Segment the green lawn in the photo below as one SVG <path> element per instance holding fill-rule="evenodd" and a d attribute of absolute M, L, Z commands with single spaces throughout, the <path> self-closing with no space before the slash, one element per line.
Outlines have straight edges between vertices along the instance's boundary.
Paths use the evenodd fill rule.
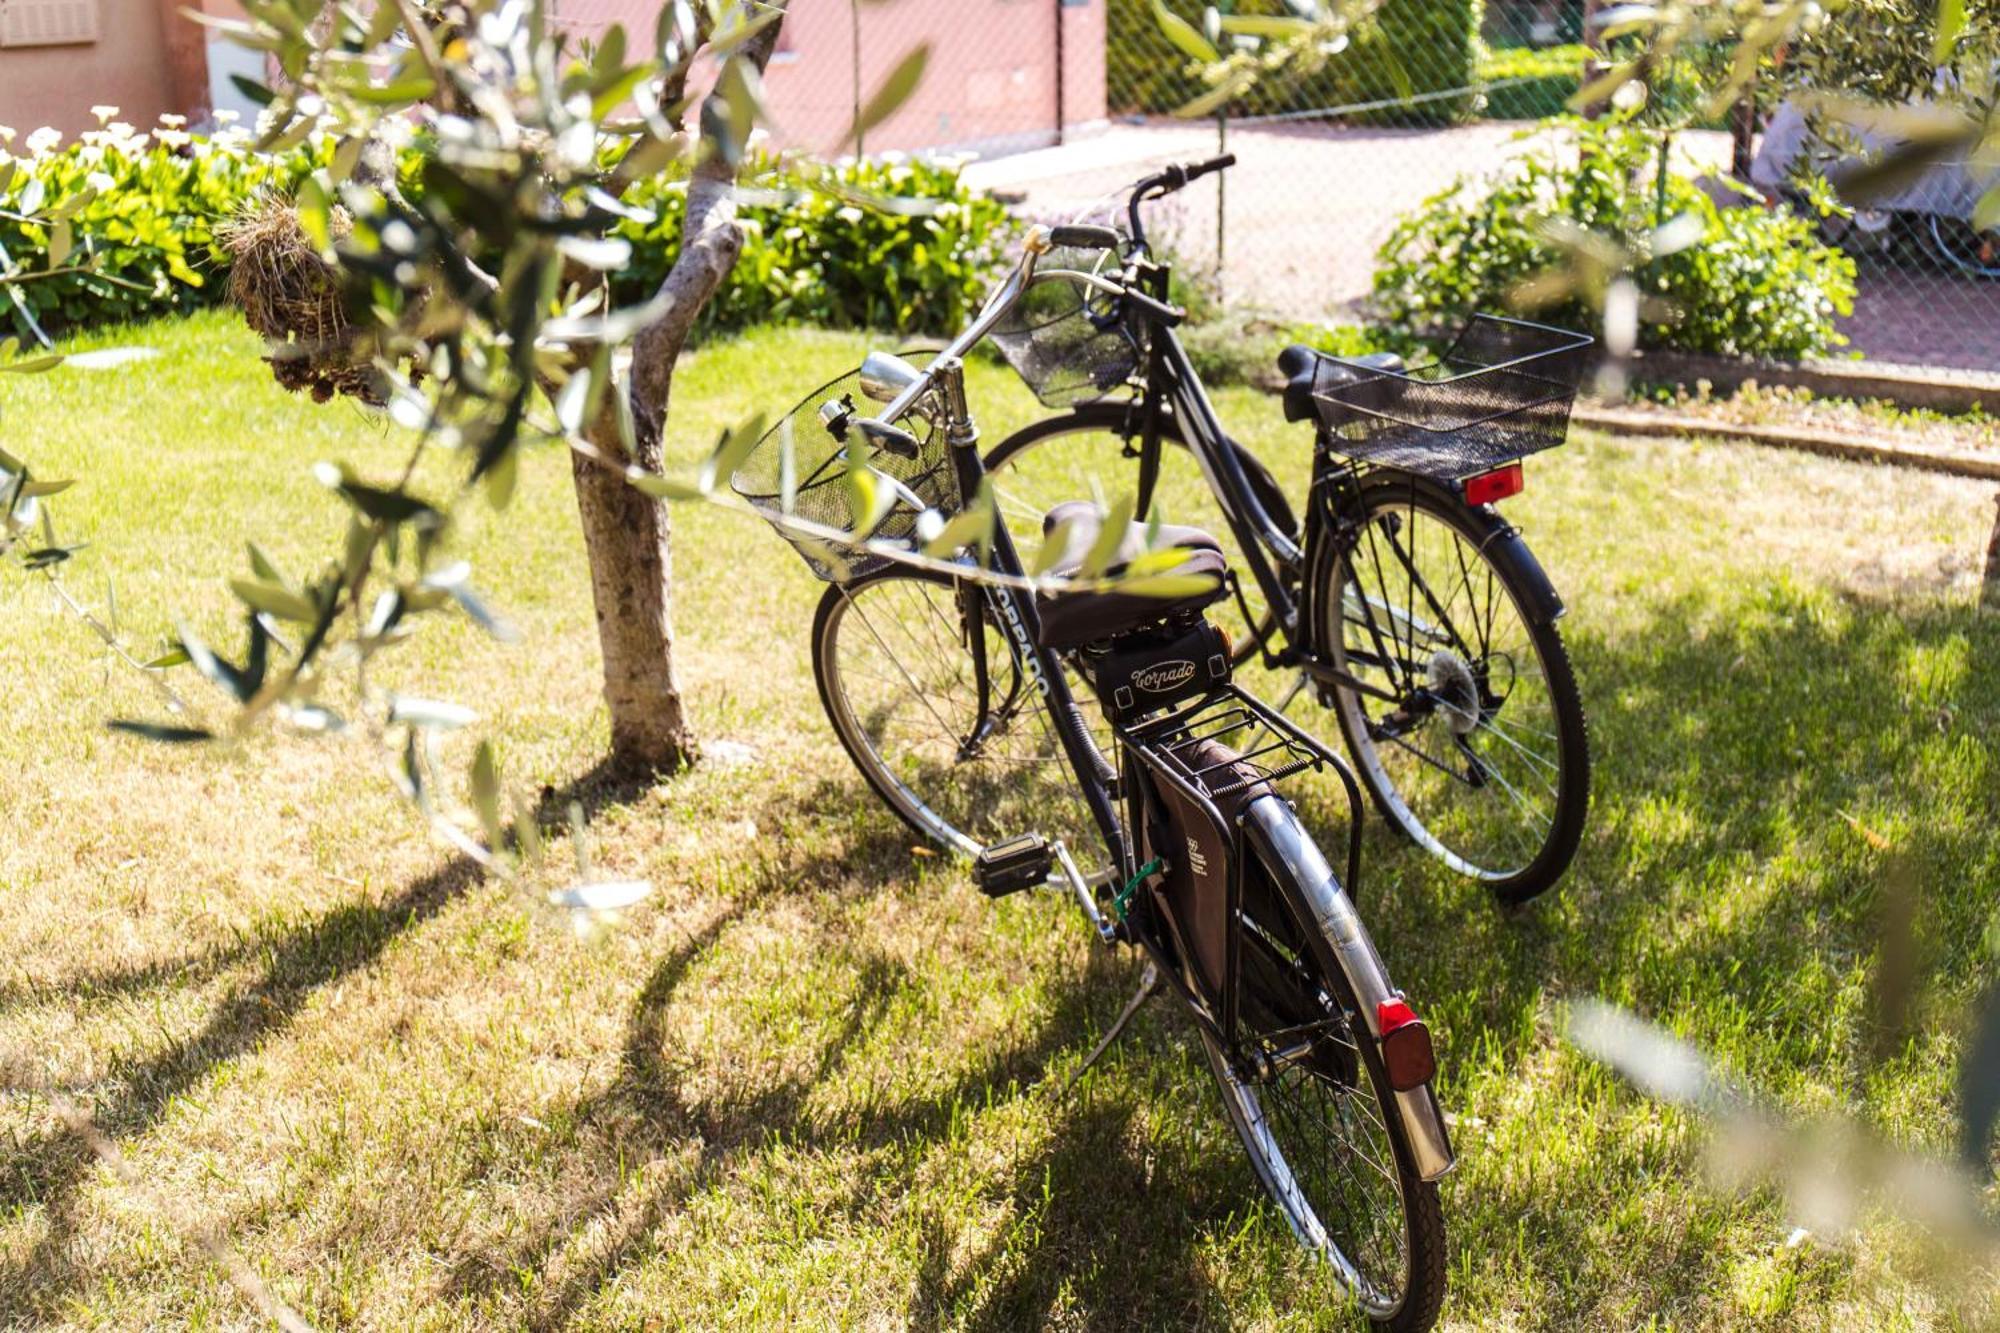
<path fill-rule="evenodd" d="M 506 649 L 461 626 L 426 631 L 390 670 L 397 687 L 476 703 L 513 780 L 591 805 L 595 863 L 659 885 L 619 928 L 584 937 L 429 842 L 360 742 L 263 739 L 215 756 L 150 747 L 102 725 L 156 707 L 31 580 L 0 583 L 8 725 L 0 735 L 0 1326 L 254 1327 L 257 1317 L 191 1237 L 217 1232 L 293 1307 L 320 1327 L 1353 1327 L 1332 1285 L 1302 1264 L 1279 1220 L 1258 1203 L 1186 1024 L 1159 1005 L 1072 1099 L 1057 1091 L 1135 982 L 1133 960 L 1100 955 L 1071 909 L 1040 894 L 987 904 L 955 865 L 919 855 L 850 770 L 820 715 L 806 655 L 816 584 L 785 545 L 751 520 L 690 508 L 676 522 L 683 669 L 703 736 L 745 744 L 750 757 L 628 792 L 591 780 L 607 731 L 566 460 L 533 458 L 508 514 L 471 507 L 456 540 L 527 641 Z M 1372 826 L 1364 906 L 1384 955 L 1437 1029 L 1462 1163 L 1445 1187 L 1453 1328 L 1955 1327 L 1953 1312 L 1905 1274 L 1879 1227 L 1787 1245 L 1794 1225 L 1768 1191 L 1738 1201 L 1706 1188 L 1701 1126 L 1634 1093 L 1556 1035 L 1566 998 L 1603 995 L 1671 1026 L 1794 1115 L 1854 1114 L 1905 1148 L 1947 1154 L 1965 1011 L 1993 965 L 1981 942 L 1996 908 L 2000 621 L 1972 611 L 1992 488 L 1769 451 L 1587 435 L 1533 464 L 1514 516 L 1562 589 L 1599 760 L 1592 828 L 1561 892 L 1514 916 Z M 80 595 L 115 577 L 122 622 L 150 642 L 176 617 L 233 643 L 228 576 L 251 535 L 292 571 L 335 549 L 343 517 L 307 469 L 325 457 L 384 472 L 400 454 L 397 433 L 344 405 L 314 407 L 274 388 L 247 333 L 215 313 L 130 335 L 166 352 L 151 364 L 0 381 L 0 444 L 82 484 L 57 502 Z M 864 338 L 786 331 L 704 349 L 677 382 L 674 435 L 698 448 L 750 407 L 778 408 L 859 359 Z M 1870 999 L 1891 853 L 1915 885 L 1919 984 L 1906 1031 L 1884 1031 Z M 1306 466 L 1306 437 L 1249 390 L 1219 395 L 1231 427 L 1291 478 Z M 137 1183 L 118 1180 L 50 1113 L 49 1089 L 67 1089 L 120 1149 Z M 971 388 L 990 439 L 1036 410 L 1002 370 L 975 365 Z"/>

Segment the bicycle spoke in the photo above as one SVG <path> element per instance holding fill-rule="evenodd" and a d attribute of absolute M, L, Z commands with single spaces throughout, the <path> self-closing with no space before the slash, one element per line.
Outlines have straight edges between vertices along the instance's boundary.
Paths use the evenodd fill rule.
<path fill-rule="evenodd" d="M 1540 765 L 1559 777 L 1560 768 L 1558 763 L 1528 749 L 1491 724 L 1492 720 L 1481 718 L 1476 727 L 1493 735 L 1533 764 Z M 1535 774 L 1546 786 L 1551 797 L 1559 795 L 1559 790 L 1554 782 Z"/>
<path fill-rule="evenodd" d="M 969 850 L 997 837 L 1039 831 L 1087 854 L 1096 828 L 1039 695 L 1026 688 L 1013 652 L 983 617 L 969 632 L 985 635 L 990 674 L 983 706 L 967 642 L 959 591 L 949 583 L 898 576 L 862 582 L 845 594 L 825 664 L 828 701 L 850 740 L 850 749 L 903 816 L 935 839 Z M 1032 712 L 1038 723 L 1023 726 L 1023 711 Z"/>
<path fill-rule="evenodd" d="M 1339 664 L 1357 683 L 1335 694 L 1366 777 L 1390 798 L 1391 814 L 1421 845 L 1470 872 L 1497 879 L 1517 873 L 1535 860 L 1552 835 L 1571 780 L 1553 692 L 1537 633 L 1484 548 L 1399 486 L 1373 503 L 1335 569 L 1341 594 L 1327 636 L 1338 644 Z M 1453 726 L 1468 726 L 1461 749 Z M 1389 698 L 1369 693 L 1381 685 Z"/>
<path fill-rule="evenodd" d="M 920 689 L 907 670 L 903 668 L 901 659 L 890 649 L 872 623 L 868 615 L 856 608 L 864 626 L 889 658 L 896 665 L 911 693 L 919 698 L 931 712 L 941 732 L 948 733 L 952 730 L 945 720 L 930 704 L 929 696 Z"/>

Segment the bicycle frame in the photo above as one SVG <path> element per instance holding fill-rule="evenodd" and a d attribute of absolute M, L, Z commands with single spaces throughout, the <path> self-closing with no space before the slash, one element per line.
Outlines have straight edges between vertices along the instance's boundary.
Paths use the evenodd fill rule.
<path fill-rule="evenodd" d="M 1096 743 L 1064 671 L 1063 653 L 1041 644 L 1041 614 L 1017 547 L 1004 522 L 992 528 L 989 568 L 1000 580 L 963 579 L 957 588 L 980 712 L 962 746 L 975 748 L 993 728 L 992 676 L 982 628 L 988 616 L 1006 635 L 1010 655 L 1025 680 L 1017 679 L 1001 706 L 1005 712 L 1019 707 L 1024 687 L 1038 696 L 1109 855 L 1114 880 L 1130 887 L 1141 878 L 1138 839 L 1119 812 L 1120 798 L 1130 795 L 1137 815 L 1151 798 L 1124 784 Z M 1347 792 L 1351 813 L 1345 888 L 1283 802 L 1269 796 L 1252 801 L 1230 829 L 1237 889 L 1250 854 L 1287 874 L 1312 900 L 1313 927 L 1327 931 L 1359 1007 L 1357 1039 L 1381 1040 L 1380 1008 L 1395 995 L 1348 897 L 1359 872 L 1362 797 L 1357 779 L 1344 761 L 1233 686 L 1226 685 L 1187 711 L 1196 714 L 1212 699 L 1235 698 L 1270 725 L 1290 731 L 1313 765 L 1331 767 Z M 1023 262 L 968 327 L 914 380 L 893 398 L 876 423 L 893 423 L 926 399 L 944 433 L 961 495 L 979 495 L 987 474 L 964 390 L 962 353 L 980 340 L 1035 278 L 1035 259 L 1048 249 L 1048 232 L 1034 230 Z M 1067 849 L 1058 842 L 1053 850 L 1081 909 L 1107 944 L 1123 937 L 1141 945 L 1199 1022 L 1219 1040 L 1233 1068 L 1255 1075 L 1236 1036 L 1233 969 L 1217 995 L 1201 994 L 1163 952 L 1162 941 L 1108 920 Z M 1451 1168 L 1455 1156 L 1429 1081 L 1394 1094 L 1424 1178 L 1433 1180 Z M 1294 566 L 1304 556 L 1256 501 L 1230 449 L 1210 450 L 1218 481 L 1244 502 L 1230 514 L 1233 530 L 1268 539 Z M 1224 444 L 1213 410 L 1177 341 L 1164 339 L 1165 369 L 1174 375 L 1175 402 Z M 1172 732 L 1177 718 L 1169 714 L 1117 729 L 1126 756 L 1168 773 L 1154 750 L 1162 729 Z M 1063 271 L 1049 275 L 1124 293 L 1098 276 Z M 1286 591 L 1266 561 L 1258 577 L 1281 596 Z M 1163 300 L 1145 303 L 1177 318 Z M 1232 919 L 1227 929 L 1238 935 L 1243 927 Z"/>
<path fill-rule="evenodd" d="M 1029 233 L 1021 264 L 989 298 L 973 321 L 936 356 L 929 369 L 891 399 L 876 421 L 891 424 L 934 395 L 962 495 L 978 495 L 987 475 L 964 391 L 962 358 L 1036 281 L 1076 281 L 1125 299 L 1136 317 L 1149 321 L 1144 458 L 1156 469 L 1161 409 L 1171 407 L 1261 590 L 1279 612 L 1281 627 L 1297 653 L 1310 590 L 1301 576 L 1308 556 L 1258 500 L 1195 370 L 1171 329 L 1181 316 L 1167 301 L 1167 269 L 1143 260 L 1143 242 L 1129 264 L 1124 285 L 1072 269 L 1037 274 L 1037 260 L 1052 247 L 1049 230 L 1037 227 Z M 1116 775 L 1090 735 L 1056 652 L 1039 646 L 1040 613 L 1022 578 L 1025 568 L 1005 524 L 994 525 L 991 566 L 1009 580 L 977 589 L 1009 637 L 1012 655 L 1047 704 L 1053 726 L 1094 820 L 1113 854 L 1115 873 L 1126 879 L 1136 872 L 1136 852 L 1116 810 Z M 1389 698 L 1381 689 L 1317 661 L 1316 653 L 1299 654 L 1310 672 Z M 985 708 L 991 681 L 980 635 L 970 634 L 981 707 Z M 1101 935 L 1112 932 L 1087 896 L 1079 894 Z M 976 744 L 989 725 L 983 716 L 967 744 Z M 966 625 L 975 623 L 966 604 Z"/>
<path fill-rule="evenodd" d="M 1253 488 L 1238 448 L 1227 436 L 1201 381 L 1172 327 L 1142 308 L 1135 315 L 1146 323 L 1148 353 L 1145 387 L 1141 397 L 1140 494 L 1149 494 L 1156 481 L 1162 443 L 1159 424 L 1162 412 L 1171 410 L 1183 440 L 1218 503 L 1250 574 L 1269 604 L 1288 647 L 1280 654 L 1261 644 L 1272 664 L 1295 665 L 1317 682 L 1345 686 L 1392 703 L 1402 697 L 1322 659 L 1323 645 L 1314 642 L 1315 589 L 1305 575 L 1318 556 L 1316 541 L 1345 539 L 1338 501 L 1349 475 L 1327 466 L 1324 453 L 1317 462 L 1304 527 L 1304 544 L 1273 517 Z M 1378 652 L 1356 657 L 1366 666 L 1389 666 L 1395 659 L 1370 613 L 1367 621 Z M 1134 257 L 1156 296 L 1165 293 L 1169 270 Z"/>
<path fill-rule="evenodd" d="M 975 689 L 982 713 L 975 724 L 975 740 L 987 732 L 991 682 L 975 599 L 983 600 L 1007 635 L 1014 660 L 1029 677 L 1027 684 L 1040 695 L 1092 817 L 1114 858 L 1114 873 L 1123 881 L 1137 871 L 1134 848 L 1116 809 L 1115 774 L 1091 735 L 1063 670 L 1059 652 L 1040 644 L 1040 614 L 1031 591 L 1019 580 L 1026 570 L 1005 524 L 994 524 L 991 568 L 1013 578 L 1004 584 L 960 585 L 961 605 L 975 672 Z M 947 437 L 962 494 L 978 494 L 987 474 L 977 444 L 977 433 L 964 400 L 961 362 L 945 353 L 936 364 L 948 413 Z M 1113 934 L 1091 898 L 1080 893 L 1082 905 L 1103 938 Z"/>

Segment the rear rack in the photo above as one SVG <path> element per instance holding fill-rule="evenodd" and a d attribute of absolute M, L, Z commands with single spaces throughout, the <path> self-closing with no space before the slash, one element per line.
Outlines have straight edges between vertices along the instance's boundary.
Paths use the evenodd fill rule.
<path fill-rule="evenodd" d="M 1274 731 L 1244 704 L 1232 703 L 1215 709 L 1192 725 L 1184 739 L 1169 744 L 1164 751 L 1183 763 L 1191 780 L 1212 799 L 1220 799 L 1262 783 L 1275 783 L 1300 772 L 1322 768 L 1324 761 L 1289 737 Z M 1201 763 L 1207 757 L 1196 753 L 1205 740 L 1227 745 L 1235 758 Z M 1239 750 L 1246 743 L 1253 748 Z"/>
<path fill-rule="evenodd" d="M 1213 806 L 1260 786 L 1275 790 L 1277 784 L 1307 771 L 1333 771 L 1344 788 L 1348 803 L 1349 840 L 1345 886 L 1351 895 L 1357 888 L 1360 871 L 1363 802 L 1358 782 L 1347 763 L 1271 708 L 1231 682 L 1178 709 L 1118 730 L 1120 737 L 1159 775 Z M 1203 751 L 1209 742 L 1228 750 L 1226 758 Z"/>

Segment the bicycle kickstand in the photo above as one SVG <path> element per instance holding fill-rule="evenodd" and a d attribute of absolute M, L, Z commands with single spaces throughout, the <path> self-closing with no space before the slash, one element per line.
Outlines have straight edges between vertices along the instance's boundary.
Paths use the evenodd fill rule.
<path fill-rule="evenodd" d="M 1103 1036 L 1065 1083 L 1062 1096 L 1067 1097 L 1082 1077 L 1118 1039 L 1145 1003 L 1164 988 L 1164 982 L 1155 963 L 1148 961 L 1143 972 L 1138 990 Z"/>

